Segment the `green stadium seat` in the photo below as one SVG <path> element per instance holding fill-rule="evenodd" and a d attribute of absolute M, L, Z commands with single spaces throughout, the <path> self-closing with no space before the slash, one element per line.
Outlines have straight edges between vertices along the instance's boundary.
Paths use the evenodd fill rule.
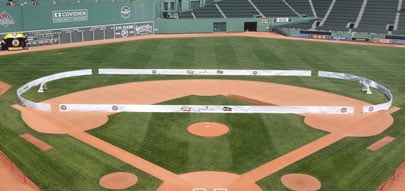
<path fill-rule="evenodd" d="M 397 11 L 398 4 L 398 0 L 386 0 L 382 1 L 376 0 L 368 0 L 367 7 L 363 15 L 361 22 L 360 21 L 358 28 L 354 31 L 363 32 L 364 32 L 387 33 L 386 26 L 389 24 L 394 24 L 395 20 L 395 16 Z"/>

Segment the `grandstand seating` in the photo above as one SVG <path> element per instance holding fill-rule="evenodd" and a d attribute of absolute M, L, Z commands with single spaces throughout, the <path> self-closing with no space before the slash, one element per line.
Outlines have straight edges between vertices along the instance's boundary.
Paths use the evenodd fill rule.
<path fill-rule="evenodd" d="M 218 2 L 218 4 L 221 9 L 226 16 L 227 17 L 239 18 L 244 17 L 253 17 L 258 14 L 257 12 L 250 3 L 246 0 L 233 0 L 231 1 L 228 0 L 224 1 Z"/>
<path fill-rule="evenodd" d="M 400 12 L 399 23 L 397 31 L 394 31 L 393 34 L 398 35 L 405 35 L 405 4 L 402 4 L 402 8 Z"/>
<path fill-rule="evenodd" d="M 318 17 L 321 18 L 323 18 L 325 15 L 329 7 L 332 2 L 332 0 L 312 0 L 314 8 L 316 12 Z"/>
<path fill-rule="evenodd" d="M 282 0 L 252 0 L 254 3 L 265 16 L 270 17 L 297 17 L 298 15 L 293 12 Z"/>
<path fill-rule="evenodd" d="M 283 25 L 284 28 L 290 28 L 301 29 L 308 30 L 312 29 L 312 26 L 315 21 L 316 20 L 308 20 L 310 21 L 295 23 Z"/>
<path fill-rule="evenodd" d="M 202 8 L 195 9 L 193 12 L 195 14 L 196 18 L 222 18 L 222 16 L 220 12 L 218 10 L 214 4 L 213 4 L 206 6 Z"/>
<path fill-rule="evenodd" d="M 314 16 L 309 2 L 308 0 L 286 0 L 286 2 L 296 10 L 300 15 L 305 16 Z"/>
<path fill-rule="evenodd" d="M 191 13 L 194 11 L 184 11 L 186 12 L 182 12 L 179 14 L 179 18 L 184 19 L 193 19 L 193 17 Z"/>
<path fill-rule="evenodd" d="M 328 16 L 326 15 L 330 6 L 334 0 L 251 0 L 260 12 L 255 9 L 248 0 L 224 0 L 220 1 L 214 0 L 206 0 L 207 4 L 203 7 L 179 13 L 179 18 L 184 18 L 193 19 L 193 15 L 197 18 L 223 18 L 223 16 L 216 6 L 217 5 L 227 18 L 246 18 L 259 17 L 261 12 L 266 17 L 295 17 L 304 16 L 313 17 L 317 16 L 317 22 L 325 18 L 321 26 L 317 26 L 314 30 L 329 31 L 347 31 L 380 33 L 387 34 L 387 25 L 394 25 L 397 15 L 399 15 L 398 29 L 391 32 L 395 35 L 405 35 L 405 2 L 402 6 L 402 10 L 398 8 L 399 0 L 367 0 L 363 14 L 358 15 L 362 9 L 362 4 L 364 0 L 336 0 Z M 36 0 L 41 6 L 52 5 L 66 5 L 82 4 L 123 2 L 132 0 L 40 0 Z M 315 20 L 283 25 L 283 27 L 306 29 L 311 29 Z M 18 5 L 31 5 L 31 0 L 13 0 Z M 6 6 L 8 0 L 0 0 L 1 6 Z M 348 23 L 356 23 L 353 29 L 348 29 Z M 312 1 L 313 9 L 311 8 L 310 1 Z"/>
<path fill-rule="evenodd" d="M 383 0 L 385 1 L 377 0 L 368 0 L 366 8 L 360 23 L 358 27 L 355 31 L 364 32 L 368 32 L 370 31 L 378 33 L 387 33 L 386 28 L 387 24 L 394 24 L 395 20 L 396 11 L 398 6 L 398 0 Z"/>
<path fill-rule="evenodd" d="M 322 30 L 332 30 L 347 31 L 350 30 L 346 27 L 349 22 L 355 22 L 360 11 L 363 0 L 337 0 L 333 7 L 333 8 L 328 17 L 320 28 Z"/>

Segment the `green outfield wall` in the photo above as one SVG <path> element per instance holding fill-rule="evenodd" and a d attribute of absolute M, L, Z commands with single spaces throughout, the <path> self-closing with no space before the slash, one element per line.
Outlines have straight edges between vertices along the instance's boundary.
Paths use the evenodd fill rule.
<path fill-rule="evenodd" d="M 154 18 L 159 17 L 159 6 L 156 6 L 156 1 L 146 1 L 144 2 L 123 2 L 109 3 L 77 4 L 46 6 L 26 6 L 0 7 L 1 18 L 0 21 L 0 33 L 20 31 L 27 31 L 49 29 L 54 29 L 75 27 L 103 25 L 125 23 L 129 23 L 147 21 L 152 21 Z"/>
<path fill-rule="evenodd" d="M 226 19 L 216 18 L 210 19 L 155 19 L 155 33 L 191 33 L 214 32 L 243 32 L 244 28 L 245 22 L 256 23 L 257 27 L 257 31 L 267 31 L 268 29 L 269 23 L 267 22 L 262 23 L 262 19 L 256 18 L 230 18 Z"/>
<path fill-rule="evenodd" d="M 241 32 L 246 30 L 245 24 L 255 25 L 255 31 L 268 31 L 271 25 L 277 25 L 276 18 L 235 18 L 187 19 L 162 19 L 162 2 L 158 0 L 156 1 L 134 1 L 102 3 L 78 3 L 34 6 L 30 5 L 9 7 L 2 6 L 0 9 L 1 16 L 0 23 L 0 34 L 12 32 L 44 30 L 70 28 L 117 24 L 126 23 L 134 23 L 148 21 L 155 21 L 155 33 L 190 33 L 213 32 Z M 290 22 L 296 22 L 312 18 L 298 18 L 289 18 Z"/>

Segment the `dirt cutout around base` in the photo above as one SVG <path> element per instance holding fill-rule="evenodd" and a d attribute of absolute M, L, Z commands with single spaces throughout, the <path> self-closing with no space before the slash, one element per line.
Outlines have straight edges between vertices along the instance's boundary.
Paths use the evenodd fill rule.
<path fill-rule="evenodd" d="M 116 190 L 129 188 L 130 187 L 136 184 L 138 180 L 138 177 L 135 175 L 131 173 L 123 172 L 116 172 L 114 173 L 108 174 L 104 176 L 100 179 L 99 183 L 103 188 Z"/>
<path fill-rule="evenodd" d="M 288 174 L 281 177 L 281 182 L 288 188 L 295 191 L 315 191 L 320 190 L 321 186 L 321 182 L 316 178 L 312 176 L 305 174 Z"/>
<path fill-rule="evenodd" d="M 367 147 L 367 149 L 372 151 L 376 151 L 388 144 L 395 140 L 396 139 L 390 136 L 387 136 L 379 140 Z"/>
<path fill-rule="evenodd" d="M 214 122 L 198 122 L 200 123 L 195 123 L 190 125 L 187 129 L 189 133 L 197 136 L 204 137 L 216 137 L 224 135 L 229 132 L 229 128 L 225 125 L 220 123 Z"/>
<path fill-rule="evenodd" d="M 12 86 L 8 84 L 0 81 L 0 96 L 7 92 L 11 87 Z"/>
<path fill-rule="evenodd" d="M 41 140 L 28 133 L 24 134 L 22 134 L 19 136 L 32 144 L 38 148 L 43 151 L 47 151 L 53 148 L 52 146 Z"/>

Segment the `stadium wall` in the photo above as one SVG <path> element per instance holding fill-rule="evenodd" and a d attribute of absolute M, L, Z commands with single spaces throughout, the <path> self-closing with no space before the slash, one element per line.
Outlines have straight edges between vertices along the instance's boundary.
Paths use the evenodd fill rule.
<path fill-rule="evenodd" d="M 255 18 L 230 18 L 226 19 L 216 18 L 212 18 L 208 19 L 159 19 L 155 20 L 155 33 L 194 33 L 215 32 L 214 23 L 225 23 L 225 31 L 217 31 L 220 32 L 244 32 L 244 22 L 257 22 L 257 31 L 268 31 L 269 24 L 262 24 L 261 19 Z"/>
<path fill-rule="evenodd" d="M 245 30 L 244 26 L 245 22 L 252 22 L 257 23 L 257 31 L 269 31 L 270 26 L 279 24 L 276 18 L 226 18 L 188 19 L 162 19 L 162 6 L 160 1 L 132 1 L 112 3 L 93 3 L 71 4 L 44 5 L 34 6 L 29 5 L 9 7 L 1 7 L 0 31 L 0 35 L 11 32 L 21 32 L 44 31 L 46 32 L 37 32 L 44 36 L 49 36 L 50 33 L 56 33 L 52 30 L 58 29 L 69 30 L 88 30 L 83 28 L 142 22 L 154 22 L 154 32 L 159 33 L 195 33 L 218 32 L 242 32 Z M 288 22 L 300 22 L 311 18 L 295 17 L 297 18 L 287 18 Z M 215 30 L 214 25 L 218 23 L 225 25 L 224 30 Z M 45 45 L 54 43 L 48 41 Z M 68 42 L 78 42 L 74 40 Z M 66 42 L 57 42 L 61 44 Z"/>
<path fill-rule="evenodd" d="M 0 21 L 0 33 L 23 31 L 66 28 L 74 27 L 91 26 L 125 23 L 148 21 L 154 20 L 156 11 L 156 2 L 152 1 L 148 1 L 146 2 L 124 2 L 92 4 L 76 4 L 52 6 L 25 6 L 3 7 L 1 12 L 2 18 Z"/>

